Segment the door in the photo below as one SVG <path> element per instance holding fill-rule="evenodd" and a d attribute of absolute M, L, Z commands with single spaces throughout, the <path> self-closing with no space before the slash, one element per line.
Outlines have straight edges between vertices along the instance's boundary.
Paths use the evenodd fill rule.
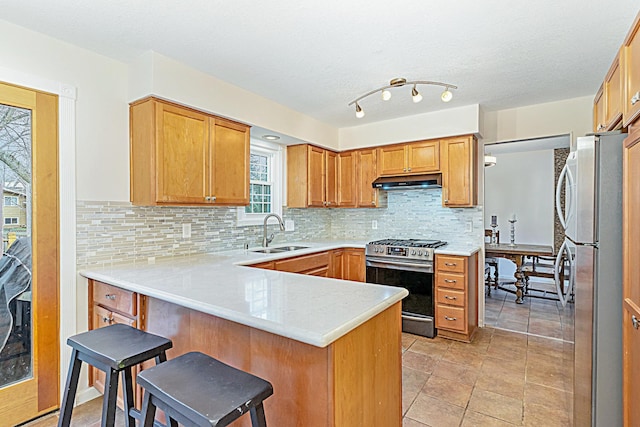
<path fill-rule="evenodd" d="M 640 185 L 640 131 L 635 129 L 624 142 L 623 157 L 623 301 L 622 305 L 623 351 L 623 408 L 624 426 L 629 427 L 640 425 L 640 406 L 637 402 L 637 396 L 640 396 L 640 345 L 640 330 L 638 324 L 640 317 L 640 252 Z"/>
<path fill-rule="evenodd" d="M 325 150 L 309 145 L 307 148 L 307 153 L 308 193 L 308 206 L 315 207 L 323 207 L 325 202 L 326 177 L 325 172 L 325 158 L 324 154 Z"/>
<path fill-rule="evenodd" d="M 407 149 L 408 165 L 407 172 L 414 174 L 415 173 L 437 172 L 440 168 L 440 164 L 439 141 L 425 141 L 427 142 L 412 143 L 407 145 Z"/>
<path fill-rule="evenodd" d="M 358 150 L 357 173 L 357 203 L 358 207 L 376 207 L 378 203 L 378 196 L 379 190 L 372 187 L 372 183 L 377 177 L 376 149 L 370 149 L 366 150 Z"/>
<path fill-rule="evenodd" d="M 382 147 L 377 149 L 378 165 L 378 171 L 380 176 L 387 176 L 402 175 L 406 173 L 406 149 L 405 145 L 396 145 L 392 146 Z"/>
<path fill-rule="evenodd" d="M 337 184 L 338 182 L 337 153 L 330 151 L 325 151 L 325 196 L 326 206 L 331 207 L 337 207 Z"/>
<path fill-rule="evenodd" d="M 3 255 L 0 263 L 9 269 L 0 267 L 0 345 L 0 418 L 2 425 L 16 425 L 59 407 L 59 343 L 58 264 L 59 260 L 58 235 L 58 98 L 54 95 L 0 83 L 0 185 L 3 189 L 2 218 Z"/>
<path fill-rule="evenodd" d="M 476 149 L 475 140 L 469 136 L 464 138 L 444 140 L 441 142 L 442 164 L 443 188 L 443 206 L 474 206 L 477 202 L 477 191 L 473 188 L 477 186 Z"/>
<path fill-rule="evenodd" d="M 356 195 L 357 191 L 356 170 L 356 162 L 357 152 L 353 151 L 338 154 L 337 163 L 338 175 L 337 192 L 338 197 L 337 204 L 340 207 L 356 207 Z"/>
<path fill-rule="evenodd" d="M 210 190 L 208 196 L 214 197 L 213 203 L 222 204 L 245 205 L 249 204 L 249 167 L 250 149 L 249 128 L 244 125 L 220 119 L 210 119 L 211 125 L 211 153 L 210 166 L 208 175 L 212 181 L 209 185 Z"/>

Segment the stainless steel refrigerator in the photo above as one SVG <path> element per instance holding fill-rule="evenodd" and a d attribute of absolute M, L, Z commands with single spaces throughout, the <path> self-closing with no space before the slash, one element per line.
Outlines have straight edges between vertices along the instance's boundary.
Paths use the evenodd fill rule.
<path fill-rule="evenodd" d="M 578 138 L 572 148 L 558 186 L 566 189 L 565 210 L 557 212 L 565 228 L 565 250 L 573 257 L 571 269 L 575 299 L 574 372 L 574 426 L 622 427 L 622 151 L 622 143 L 626 135 L 618 132 L 608 132 Z"/>

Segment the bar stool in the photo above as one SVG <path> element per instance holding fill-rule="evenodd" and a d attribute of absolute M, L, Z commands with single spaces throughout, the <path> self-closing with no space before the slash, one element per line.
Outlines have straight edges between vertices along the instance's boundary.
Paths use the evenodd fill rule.
<path fill-rule="evenodd" d="M 114 426 L 118 383 L 118 374 L 122 371 L 125 411 L 125 422 L 127 427 L 135 427 L 135 419 L 130 413 L 130 409 L 134 407 L 132 379 L 132 367 L 145 361 L 155 358 L 157 364 L 166 361 L 166 350 L 172 347 L 171 340 L 139 330 L 124 324 L 115 324 L 69 337 L 67 343 L 73 349 L 62 402 L 58 427 L 67 427 L 70 423 L 81 366 L 83 361 L 105 372 L 106 376 L 102 414 L 102 427 Z"/>
<path fill-rule="evenodd" d="M 168 419 L 167 425 L 175 427 L 178 422 L 185 426 L 210 427 L 221 427 L 226 426 L 249 411 L 253 427 L 267 427 L 263 407 L 263 401 L 274 393 L 270 383 L 258 377 L 230 366 L 199 352 L 190 352 L 141 372 L 137 375 L 137 384 L 145 389 L 143 401 L 142 414 L 144 418 L 143 426 L 150 427 L 154 425 L 156 407 L 164 411 Z"/>

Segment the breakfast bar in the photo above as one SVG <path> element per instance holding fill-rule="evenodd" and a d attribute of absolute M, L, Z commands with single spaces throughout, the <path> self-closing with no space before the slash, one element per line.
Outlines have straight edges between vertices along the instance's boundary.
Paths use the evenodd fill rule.
<path fill-rule="evenodd" d="M 90 293 L 90 314 L 94 328 L 106 319 L 111 323 L 123 321 L 142 329 L 171 339 L 174 347 L 167 354 L 169 359 L 190 351 L 201 351 L 235 367 L 271 381 L 275 394 L 264 403 L 268 425 L 280 426 L 401 426 L 401 300 L 407 293 L 406 289 L 254 268 L 247 265 L 276 259 L 283 254 L 260 255 L 243 251 L 233 251 L 228 253 L 162 260 L 157 262 L 113 266 L 82 271 L 81 275 L 89 279 Z M 247 420 L 239 419 L 233 426 L 249 425 Z M 320 249 L 313 247 L 300 252 L 311 253 Z"/>

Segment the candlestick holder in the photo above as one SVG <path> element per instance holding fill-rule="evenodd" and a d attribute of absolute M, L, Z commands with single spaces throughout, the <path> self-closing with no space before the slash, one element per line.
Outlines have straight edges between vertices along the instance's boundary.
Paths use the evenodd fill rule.
<path fill-rule="evenodd" d="M 495 224 L 491 224 L 492 232 L 490 238 L 490 245 L 494 246 L 497 245 L 497 223 Z"/>
<path fill-rule="evenodd" d="M 510 246 L 515 246 L 515 223 L 518 221 L 515 219 L 509 219 L 510 225 Z"/>

